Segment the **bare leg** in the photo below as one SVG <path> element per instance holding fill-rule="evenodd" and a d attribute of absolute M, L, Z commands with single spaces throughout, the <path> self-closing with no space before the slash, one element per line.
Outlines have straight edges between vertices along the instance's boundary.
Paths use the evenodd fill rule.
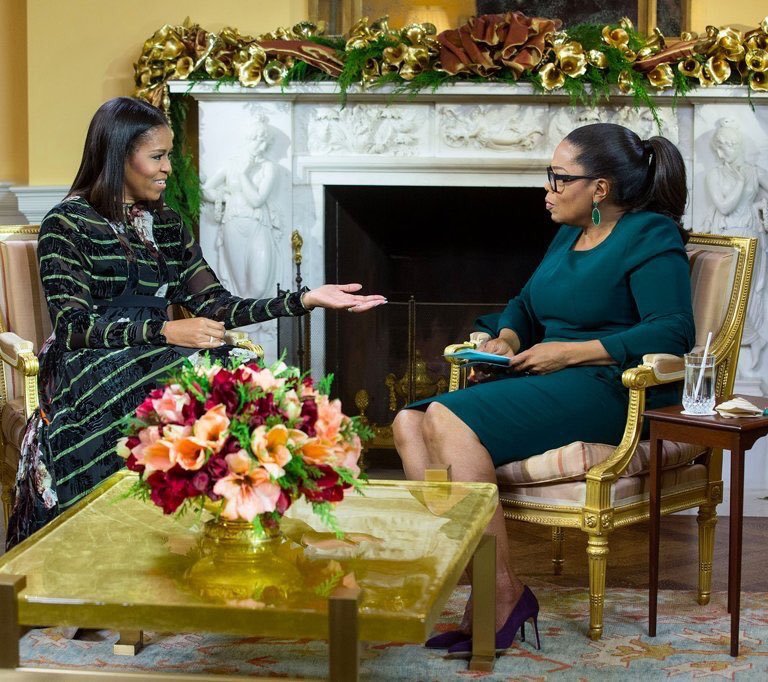
<path fill-rule="evenodd" d="M 420 441 L 426 447 L 429 461 L 451 467 L 452 480 L 497 483 L 495 469 L 490 455 L 472 430 L 451 411 L 439 403 L 431 403 L 422 420 Z M 507 531 L 502 509 L 499 504 L 486 530 L 495 536 L 497 549 L 496 582 L 497 605 L 496 614 L 496 626 L 497 630 L 503 625 L 522 594 L 524 586 L 511 569 Z M 413 449 L 415 453 L 421 454 L 421 450 Z"/>
<path fill-rule="evenodd" d="M 410 480 L 424 480 L 425 472 L 429 465 L 435 463 L 430 457 L 423 435 L 423 424 L 425 416 L 425 412 L 413 409 L 404 409 L 397 414 L 393 423 L 393 433 L 395 446 L 402 461 L 406 477 Z"/>

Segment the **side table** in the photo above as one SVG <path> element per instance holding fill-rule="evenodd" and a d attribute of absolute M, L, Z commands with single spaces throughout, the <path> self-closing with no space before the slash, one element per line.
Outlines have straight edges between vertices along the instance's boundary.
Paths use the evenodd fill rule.
<path fill-rule="evenodd" d="M 727 449 L 731 452 L 730 511 L 728 593 L 728 607 L 731 617 L 730 655 L 738 657 L 741 573 L 744 472 L 744 458 L 746 453 L 759 438 L 768 434 L 768 416 L 746 418 L 725 418 L 718 416 L 697 416 L 681 414 L 682 405 L 644 411 L 644 416 L 650 423 L 650 523 L 649 546 L 649 636 L 656 636 L 658 577 L 661 472 L 660 461 L 663 440 L 703 445 L 707 447 Z M 743 395 L 746 400 L 763 409 L 768 408 L 768 398 Z"/>

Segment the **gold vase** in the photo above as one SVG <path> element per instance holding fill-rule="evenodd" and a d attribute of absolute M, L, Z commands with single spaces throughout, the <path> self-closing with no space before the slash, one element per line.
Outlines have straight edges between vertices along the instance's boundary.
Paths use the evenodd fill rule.
<path fill-rule="evenodd" d="M 291 558 L 292 552 L 280 532 L 279 526 L 271 525 L 265 526 L 265 535 L 257 534 L 250 522 L 241 520 L 231 521 L 218 517 L 205 522 L 198 544 L 199 558 L 186 573 L 186 578 L 204 598 L 216 601 L 252 600 L 266 604 L 276 604 L 286 600 L 294 587 L 300 582 L 300 573 Z"/>

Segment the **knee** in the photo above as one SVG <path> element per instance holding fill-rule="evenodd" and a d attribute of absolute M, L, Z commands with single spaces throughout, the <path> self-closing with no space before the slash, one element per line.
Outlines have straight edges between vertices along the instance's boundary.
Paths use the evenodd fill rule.
<path fill-rule="evenodd" d="M 450 426 L 457 418 L 450 410 L 441 404 L 434 402 L 429 405 L 424 415 L 422 427 L 422 431 L 425 441 L 430 442 L 435 442 L 445 435 Z"/>
<path fill-rule="evenodd" d="M 415 437 L 421 437 L 421 424 L 423 420 L 424 414 L 420 411 L 408 409 L 403 409 L 395 416 L 392 426 L 393 438 L 395 446 L 399 453 L 402 453 L 402 446 L 410 441 Z"/>

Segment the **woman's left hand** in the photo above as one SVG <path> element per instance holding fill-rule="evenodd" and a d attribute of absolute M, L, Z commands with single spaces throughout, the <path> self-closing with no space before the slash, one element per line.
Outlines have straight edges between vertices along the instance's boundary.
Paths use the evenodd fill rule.
<path fill-rule="evenodd" d="M 534 374 L 545 374 L 557 371 L 569 365 L 569 350 L 572 344 L 565 342 L 549 342 L 537 344 L 526 350 L 518 353 L 510 359 L 510 366 L 520 372 Z"/>
<path fill-rule="evenodd" d="M 308 308 L 319 307 L 334 309 L 345 309 L 351 312 L 360 313 L 387 302 L 386 297 L 379 295 L 359 295 L 352 293 L 361 290 L 362 285 L 357 283 L 349 284 L 326 284 L 305 293 L 302 298 L 303 305 Z"/>

